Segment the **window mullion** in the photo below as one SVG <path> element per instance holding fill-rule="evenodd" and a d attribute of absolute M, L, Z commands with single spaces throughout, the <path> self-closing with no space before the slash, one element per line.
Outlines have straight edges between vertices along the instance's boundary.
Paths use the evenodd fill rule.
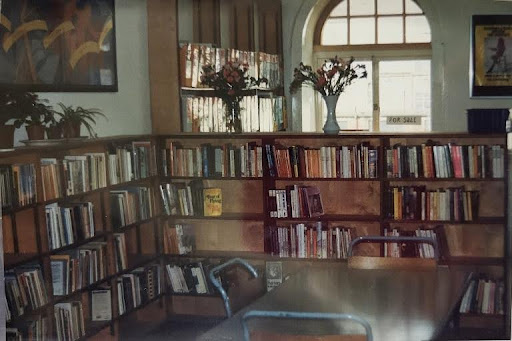
<path fill-rule="evenodd" d="M 372 99 L 373 106 L 372 127 L 372 131 L 376 132 L 380 131 L 380 115 L 379 92 L 379 59 L 372 56 L 372 94 L 373 98 Z"/>

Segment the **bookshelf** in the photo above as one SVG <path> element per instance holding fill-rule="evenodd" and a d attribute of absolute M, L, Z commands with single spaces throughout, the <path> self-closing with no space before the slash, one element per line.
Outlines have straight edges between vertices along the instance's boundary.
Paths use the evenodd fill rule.
<path fill-rule="evenodd" d="M 40 269 L 48 298 L 47 302 L 10 319 L 7 326 L 23 328 L 39 317 L 46 317 L 47 336 L 56 338 L 58 326 L 54 317 L 55 305 L 65 303 L 83 311 L 84 329 L 80 339 L 119 339 L 128 329 L 155 326 L 171 314 L 224 316 L 222 300 L 215 293 L 192 290 L 188 292 L 174 292 L 165 267 L 201 263 L 207 276 L 207 266 L 234 257 L 246 258 L 262 270 L 266 261 L 283 261 L 284 277 L 305 265 L 315 263 L 324 266 L 345 261 L 341 255 L 329 254 L 318 257 L 313 252 L 306 258 L 280 256 L 271 236 L 272 228 L 296 226 L 301 224 L 314 230 L 320 221 L 323 231 L 350 230 L 350 236 L 383 235 L 385 228 L 413 232 L 419 228 L 436 231 L 441 248 L 440 265 L 466 268 L 494 280 L 506 278 L 504 265 L 505 253 L 507 180 L 503 176 L 489 177 L 457 177 L 447 173 L 445 178 L 431 177 L 391 177 L 387 176 L 386 151 L 396 146 L 419 146 L 426 144 L 467 146 L 471 145 L 506 146 L 505 135 L 435 134 L 398 135 L 380 134 L 366 134 L 331 136 L 320 134 L 258 133 L 236 134 L 205 134 L 183 133 L 175 135 L 157 135 L 110 137 L 47 147 L 20 148 L 0 155 L 0 165 L 32 164 L 35 171 L 35 200 L 2 208 L 5 273 L 19 273 L 23 269 Z M 427 192 L 459 187 L 479 193 L 478 215 L 469 220 L 453 216 L 444 219 L 398 218 L 386 215 L 387 193 L 391 187 L 423 186 Z M 266 145 L 287 151 L 299 145 L 320 152 L 322 147 L 345 146 L 360 148 L 361 161 L 370 160 L 370 154 L 363 147 L 373 150 L 374 166 L 360 167 L 360 172 L 345 178 L 337 175 L 335 166 L 327 173 L 327 164 L 310 174 L 298 169 L 291 177 L 271 169 L 278 159 L 268 159 Z M 61 179 L 62 193 L 45 199 L 41 159 L 53 159 L 60 168 L 67 155 L 79 159 L 88 154 L 104 156 L 105 186 L 87 188 L 67 194 L 68 180 L 64 171 L 45 185 L 56 189 L 55 179 Z M 99 246 L 105 245 L 104 260 L 105 274 L 63 295 L 53 295 L 52 262 L 60 256 L 84 253 Z M 72 241 L 51 250 L 47 230 L 47 205 L 69 206 L 91 202 L 94 233 L 85 238 L 81 233 Z M 199 189 L 219 188 L 222 194 L 222 213 L 218 216 L 204 216 L 203 210 L 196 210 L 194 214 L 183 214 L 182 207 L 168 213 L 160 191 L 161 186 L 172 184 L 185 192 L 191 183 L 200 183 Z M 323 216 L 275 217 L 268 213 L 273 209 L 267 193 L 274 189 L 293 189 L 293 185 L 318 187 L 322 199 Z M 151 297 L 140 299 L 137 305 L 126 305 L 120 314 L 119 295 L 123 281 L 132 281 L 142 270 L 154 268 L 152 278 L 158 277 L 160 286 Z M 262 281 L 250 281 L 244 272 L 234 268 L 224 277 L 235 310 L 265 292 Z M 470 312 L 459 314 L 459 326 L 463 332 L 467 326 L 477 327 L 482 334 L 500 335 L 509 316 L 492 313 L 486 314 Z M 183 254 L 168 249 L 165 230 L 178 224 L 190 226 L 195 242 L 192 252 Z M 91 321 L 91 291 L 110 288 L 112 319 L 105 321 Z M 173 164 L 178 149 L 193 151 L 211 158 L 195 166 L 182 154 L 181 165 Z M 141 192 L 149 196 L 144 202 L 148 209 L 131 217 L 122 215 L 132 199 L 141 197 Z M 120 169 L 128 164 L 127 155 L 135 148 L 141 148 L 133 159 L 146 165 L 130 172 L 139 174 L 135 178 L 122 173 Z M 384 246 L 376 244 L 361 244 L 356 250 L 357 255 L 385 256 Z M 213 161 L 216 156 L 223 158 L 225 164 Z M 191 194 L 189 204 L 199 203 Z M 101 161 L 94 169 L 103 169 Z M 122 248 L 119 243 L 120 238 L 125 240 Z"/>

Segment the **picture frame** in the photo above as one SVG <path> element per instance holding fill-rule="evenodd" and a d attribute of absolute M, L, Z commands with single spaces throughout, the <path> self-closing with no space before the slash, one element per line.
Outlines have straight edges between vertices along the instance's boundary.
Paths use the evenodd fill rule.
<path fill-rule="evenodd" d="M 21 0 L 2 3 L 0 22 L 0 89 L 39 92 L 118 92 L 115 28 L 115 9 L 114 0 L 83 0 L 53 1 Z"/>
<path fill-rule="evenodd" d="M 512 15 L 473 15 L 471 22 L 471 42 L 470 65 L 470 97 L 512 97 Z"/>

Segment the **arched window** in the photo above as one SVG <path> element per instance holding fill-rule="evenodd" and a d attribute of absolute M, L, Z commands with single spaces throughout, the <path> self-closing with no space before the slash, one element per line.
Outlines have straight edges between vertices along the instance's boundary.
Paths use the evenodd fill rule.
<path fill-rule="evenodd" d="M 429 23 L 421 8 L 412 0 L 333 0 L 324 10 L 317 23 L 314 35 L 314 58 L 317 68 L 327 59 L 335 55 L 345 58 L 354 57 L 357 63 L 365 64 L 368 72 L 368 78 L 357 80 L 340 97 L 337 108 L 337 119 L 342 129 L 397 132 L 402 131 L 429 131 L 431 126 L 431 36 Z M 319 109 L 324 113 L 317 116 L 317 127 L 321 127 L 325 114 L 322 101 L 317 100 L 317 113 Z M 413 118 L 404 121 L 405 116 Z"/>

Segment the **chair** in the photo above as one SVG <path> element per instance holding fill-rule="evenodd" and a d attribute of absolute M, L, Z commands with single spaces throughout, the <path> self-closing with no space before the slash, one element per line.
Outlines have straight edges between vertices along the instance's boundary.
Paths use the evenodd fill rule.
<path fill-rule="evenodd" d="M 254 267 L 250 265 L 247 261 L 239 258 L 235 258 L 230 260 L 211 269 L 209 276 L 211 282 L 221 295 L 223 300 L 227 316 L 228 319 L 232 316 L 232 312 L 229 298 L 226 292 L 220 283 L 215 276 L 218 272 L 230 266 L 237 264 L 241 264 L 252 274 L 254 278 L 258 278 L 258 274 Z"/>
<path fill-rule="evenodd" d="M 348 249 L 348 265 L 350 268 L 365 269 L 414 269 L 423 270 L 434 269 L 437 265 L 437 261 L 439 257 L 439 253 L 437 241 L 433 238 L 427 237 L 399 236 L 362 236 L 354 239 L 351 242 Z M 427 243 L 432 245 L 434 249 L 434 258 L 406 258 L 382 257 L 354 256 L 352 255 L 354 247 L 363 242 L 374 242 L 378 243 L 391 242 L 402 242 L 423 243 Z"/>
<path fill-rule="evenodd" d="M 242 325 L 244 336 L 244 341 L 266 341 L 270 340 L 275 341 L 360 341 L 373 341 L 373 336 L 371 327 L 367 321 L 357 315 L 328 313 L 310 312 L 269 311 L 252 310 L 244 314 L 242 318 Z M 253 331 L 250 333 L 247 325 L 247 321 L 253 318 L 267 318 L 290 319 L 334 320 L 349 320 L 358 323 L 364 327 L 366 335 L 324 335 L 320 336 L 312 335 L 297 335 L 260 331 Z"/>

